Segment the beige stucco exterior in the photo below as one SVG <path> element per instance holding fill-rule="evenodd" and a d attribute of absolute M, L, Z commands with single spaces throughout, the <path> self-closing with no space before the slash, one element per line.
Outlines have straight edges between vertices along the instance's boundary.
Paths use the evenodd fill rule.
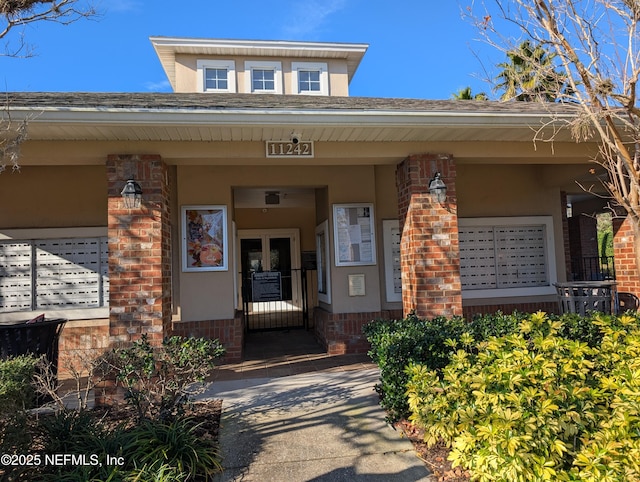
<path fill-rule="evenodd" d="M 399 309 L 400 303 L 387 303 L 384 292 L 384 273 L 382 231 L 382 219 L 397 219 L 397 196 L 395 184 L 395 164 L 360 165 L 368 151 L 373 161 L 379 153 L 379 145 L 372 143 L 361 146 L 356 166 L 348 156 L 339 160 L 333 152 L 340 146 L 328 146 L 324 149 L 331 161 L 331 165 L 307 166 L 283 166 L 235 165 L 235 160 L 221 166 L 221 159 L 211 159 L 212 166 L 202 165 L 203 158 L 195 166 L 174 159 L 175 190 L 172 194 L 173 218 L 177 224 L 172 230 L 174 311 L 176 319 L 185 321 L 227 319 L 232 318 L 237 307 L 237 291 L 234 280 L 238 270 L 236 246 L 229 242 L 229 270 L 221 272 L 189 273 L 181 270 L 181 241 L 180 208 L 186 205 L 225 205 L 229 211 L 227 230 L 294 228 L 300 229 L 300 249 L 307 252 L 315 249 L 315 226 L 330 218 L 332 204 L 362 202 L 373 203 L 375 209 L 378 263 L 372 266 L 341 267 L 331 266 L 332 303 L 324 308 L 337 313 Z M 463 218 L 526 216 L 553 216 L 557 280 L 566 280 L 562 219 L 561 191 L 580 192 L 573 180 L 584 174 L 587 165 L 511 164 L 485 164 L 480 160 L 467 158 L 459 163 L 456 184 L 458 195 L 458 217 Z M 0 176 L 0 203 L 5 206 L 16 205 L 14 209 L 3 209 L 0 215 L 0 228 L 14 232 L 23 228 L 71 228 L 85 226 L 106 226 L 105 170 L 100 166 L 35 166 L 26 155 L 21 173 L 6 173 Z M 234 191 L 240 189 L 266 189 L 274 186 L 313 189 L 315 203 L 294 208 L 234 207 Z M 49 152 L 48 163 L 62 165 L 65 161 L 57 153 L 62 151 L 55 142 L 39 143 L 36 149 L 26 144 L 24 152 L 39 151 Z M 366 296 L 348 297 L 348 274 L 365 274 Z M 122 148 L 116 144 L 111 147 L 99 143 L 83 146 L 89 160 L 94 150 Z M 505 299 L 481 299 L 467 302 L 475 304 L 494 304 Z M 250 147 L 238 146 L 235 151 L 255 151 Z M 162 150 L 160 155 L 171 164 L 171 146 L 166 159 Z M 193 157 L 199 156 L 200 146 L 195 144 Z M 182 150 L 181 157 L 190 158 L 190 150 Z M 428 151 L 431 146 L 425 143 L 421 150 Z M 317 159 L 314 163 L 325 164 L 326 159 Z M 456 154 L 455 144 L 449 147 Z M 335 254 L 331 243 L 331 257 Z"/>
<path fill-rule="evenodd" d="M 210 57 L 194 55 L 177 55 L 176 60 L 176 92 L 202 92 L 198 87 L 197 76 L 197 61 L 202 60 L 215 60 Z M 349 83 L 346 60 L 329 60 L 323 59 L 327 67 L 329 82 L 328 90 L 330 96 L 349 96 L 349 91 L 348 87 Z M 275 58 L 260 58 L 268 61 L 279 62 L 282 69 L 281 74 L 283 78 L 283 94 L 298 94 L 297 87 L 293 82 L 292 71 L 292 62 L 299 62 L 318 63 L 318 59 L 302 57 L 294 60 Z M 246 70 L 246 62 L 256 61 L 257 57 L 235 56 L 222 59 L 234 62 L 236 75 L 234 79 L 235 91 L 239 93 L 251 93 L 247 88 L 249 74 Z"/>
<path fill-rule="evenodd" d="M 567 240 L 567 198 L 584 193 L 580 185 L 594 182 L 589 161 L 597 150 L 593 144 L 573 142 L 565 131 L 554 132 L 555 142 L 533 142 L 535 128 L 551 123 L 548 106 L 541 110 L 529 105 L 388 99 L 348 99 L 348 85 L 367 46 L 359 44 L 241 43 L 156 38 L 152 41 L 176 94 L 53 94 L 16 96 L 14 116 L 29 118 L 30 138 L 21 146 L 20 173 L 0 173 L 0 241 L 60 236 L 71 237 L 84 233 L 105 237 L 109 227 L 112 247 L 127 237 L 145 237 L 147 232 L 126 233 L 131 221 L 159 210 L 168 215 L 149 222 L 163 254 L 155 257 L 158 289 L 170 303 L 172 320 L 189 334 L 193 323 L 210 323 L 213 334 L 241 326 L 239 235 L 282 230 L 296 233 L 296 265 L 301 263 L 302 254 L 317 254 L 317 226 L 327 223 L 329 297 L 311 294 L 311 317 L 315 308 L 326 329 L 321 338 L 353 321 L 351 337 L 358 337 L 368 316 L 399 315 L 404 308 L 403 298 L 387 293 L 390 261 L 383 234 L 383 222 L 405 220 L 400 191 L 413 189 L 426 219 L 413 219 L 430 227 L 452 217 L 456 223 L 480 219 L 509 224 L 511 219 L 543 219 L 549 236 L 549 275 L 543 291 L 494 291 L 476 297 L 452 288 L 440 297 L 457 298 L 468 315 L 484 307 L 555 306 L 554 282 L 569 278 Z M 212 271 L 185 271 L 182 209 L 186 206 L 223 206 L 226 211 L 226 268 Z M 362 203 L 373 206 L 375 263 L 345 266 L 336 263 L 334 205 Z M 282 62 L 283 94 L 246 94 L 245 62 L 259 59 Z M 234 60 L 236 94 L 198 92 L 198 61 L 209 59 Z M 294 62 L 326 63 L 328 71 L 328 96 L 297 96 L 291 69 Z M 137 211 L 120 211 L 117 200 L 133 166 L 144 172 L 151 165 L 163 174 L 153 179 L 153 192 L 143 183 L 143 207 Z M 436 175 L 430 159 L 447 159 L 449 198 L 443 205 L 426 200 L 429 177 Z M 313 144 L 313 156 L 268 157 L 267 142 L 295 140 Z M 69 310 L 68 319 L 83 320 L 110 320 L 110 328 L 136 331 L 113 319 L 125 311 L 104 306 L 97 310 Z M 397 173 L 406 160 L 418 156 L 426 170 L 408 182 Z M 438 234 L 450 257 L 459 256 L 456 229 Z M 443 285 L 456 287 L 460 277 L 459 260 L 449 263 Z M 0 306 L 0 321 L 30 316 L 27 312 L 9 313 Z M 266 205 L 265 194 L 276 190 L 284 202 Z M 113 275 L 126 270 L 111 256 L 108 267 Z M 364 284 L 350 292 L 349 279 L 355 275 Z M 426 264 L 433 262 L 427 253 L 415 262 Z M 241 349 L 242 336 L 232 335 L 236 348 Z M 574 115 L 560 105 L 557 116 Z M 159 200 L 146 205 L 148 194 Z M 587 209 L 600 209 L 598 202 Z M 153 243 L 143 238 L 138 244 Z"/>

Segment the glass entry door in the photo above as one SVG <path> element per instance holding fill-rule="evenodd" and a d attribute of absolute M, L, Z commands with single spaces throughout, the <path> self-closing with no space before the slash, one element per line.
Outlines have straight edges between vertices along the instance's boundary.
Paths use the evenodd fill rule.
<path fill-rule="evenodd" d="M 238 233 L 240 260 L 241 299 L 247 328 L 251 330 L 260 330 L 299 327 L 303 325 L 302 302 L 302 275 L 299 265 L 299 241 L 298 230 L 240 230 Z"/>

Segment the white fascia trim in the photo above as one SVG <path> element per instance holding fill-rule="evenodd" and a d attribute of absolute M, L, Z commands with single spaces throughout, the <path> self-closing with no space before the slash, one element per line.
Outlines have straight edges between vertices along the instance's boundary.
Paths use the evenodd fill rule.
<path fill-rule="evenodd" d="M 324 52 L 328 51 L 339 52 L 344 52 L 365 53 L 370 44 L 362 43 L 317 42 L 289 41 L 216 39 L 198 38 L 164 37 L 149 37 L 154 47 L 161 48 L 174 48 L 177 52 L 181 48 L 202 48 L 204 53 L 207 49 L 246 49 L 248 55 L 255 55 L 256 51 L 268 49 L 274 49 L 283 51 L 298 50 L 303 50 Z"/>
<path fill-rule="evenodd" d="M 546 121 L 553 120 L 540 115 L 497 113 L 469 113 L 394 111 L 361 111 L 307 110 L 302 112 L 297 110 L 237 109 L 204 109 L 200 110 L 186 109 L 130 109 L 60 108 L 24 109 L 12 106 L 11 112 L 15 120 L 29 119 L 29 123 L 89 123 L 111 125 L 131 124 L 136 125 L 175 125 L 228 124 L 239 123 L 265 125 L 300 123 L 310 125 L 390 126 L 395 127 L 411 126 L 521 128 L 531 129 L 544 126 Z"/>

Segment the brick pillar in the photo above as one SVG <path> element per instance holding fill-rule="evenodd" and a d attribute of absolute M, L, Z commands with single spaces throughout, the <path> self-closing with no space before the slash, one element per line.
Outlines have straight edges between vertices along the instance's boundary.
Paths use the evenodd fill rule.
<path fill-rule="evenodd" d="M 614 217 L 613 222 L 614 240 L 613 244 L 614 250 L 614 258 L 617 286 L 618 292 L 629 292 L 640 297 L 640 280 L 636 264 L 633 229 L 631 225 L 629 217 Z"/>
<path fill-rule="evenodd" d="M 109 155 L 107 162 L 108 192 L 108 219 L 110 298 L 110 345 L 115 346 L 135 341 L 145 333 L 152 344 L 160 344 L 164 337 L 171 334 L 171 277 L 169 190 L 166 166 L 159 156 Z M 142 206 L 137 209 L 126 209 L 120 193 L 127 179 L 136 179 L 143 191 Z"/>
<path fill-rule="evenodd" d="M 455 163 L 450 155 L 421 154 L 410 156 L 399 164 L 396 171 L 396 179 L 398 190 L 399 217 L 401 230 L 401 266 L 403 293 L 403 309 L 405 316 L 413 310 L 419 317 L 430 318 L 441 315 L 445 316 L 462 315 L 457 208 L 457 199 L 455 186 L 456 174 Z M 440 172 L 447 187 L 447 199 L 442 205 L 430 197 L 429 184 L 435 172 Z"/>

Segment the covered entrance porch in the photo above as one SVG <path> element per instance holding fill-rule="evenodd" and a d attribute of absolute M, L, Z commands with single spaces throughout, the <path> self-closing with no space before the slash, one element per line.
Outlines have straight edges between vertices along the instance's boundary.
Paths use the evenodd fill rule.
<path fill-rule="evenodd" d="M 213 376 L 215 380 L 228 380 L 287 376 L 326 370 L 346 371 L 376 367 L 366 353 L 334 355 L 328 354 L 316 339 L 312 330 L 296 329 L 298 330 L 276 330 L 248 333 L 245 339 L 245 345 L 241 361 L 223 364 L 217 367 Z"/>
<path fill-rule="evenodd" d="M 313 327 L 313 310 L 317 303 L 317 278 L 315 256 L 315 218 L 316 188 L 302 187 L 268 187 L 237 187 L 233 189 L 235 232 L 236 307 L 242 314 L 243 331 L 247 334 L 273 330 L 281 332 L 297 329 L 308 329 Z"/>
<path fill-rule="evenodd" d="M 238 250 L 240 258 L 239 266 L 240 292 L 244 327 L 247 332 L 255 332 L 309 327 L 309 310 L 308 299 L 314 295 L 308 291 L 309 277 L 315 275 L 315 269 L 308 270 L 300 266 L 299 229 L 269 229 L 267 230 L 243 230 L 238 232 L 239 243 Z"/>

